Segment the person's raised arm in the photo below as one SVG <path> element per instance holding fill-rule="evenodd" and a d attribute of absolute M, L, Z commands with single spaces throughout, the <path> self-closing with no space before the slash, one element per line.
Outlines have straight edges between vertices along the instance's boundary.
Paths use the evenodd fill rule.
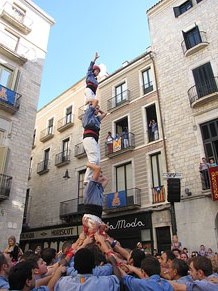
<path fill-rule="evenodd" d="M 88 162 L 87 162 L 86 166 L 90 168 L 93 172 L 92 179 L 95 181 L 97 181 L 100 175 L 101 171 L 101 167 L 95 164 Z"/>
<path fill-rule="evenodd" d="M 100 114 L 99 117 L 101 121 L 107 114 L 107 112 L 103 112 L 100 108 L 99 111 Z"/>
<path fill-rule="evenodd" d="M 100 56 L 99 57 L 98 52 L 96 52 L 93 60 L 94 64 L 96 61 Z"/>

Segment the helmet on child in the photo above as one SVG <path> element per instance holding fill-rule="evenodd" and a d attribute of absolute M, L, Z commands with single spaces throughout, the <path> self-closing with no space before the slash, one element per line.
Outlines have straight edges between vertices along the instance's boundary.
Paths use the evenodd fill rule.
<path fill-rule="evenodd" d="M 94 65 L 93 67 L 93 71 L 96 70 L 98 70 L 100 73 L 101 70 L 99 66 L 98 65 Z"/>

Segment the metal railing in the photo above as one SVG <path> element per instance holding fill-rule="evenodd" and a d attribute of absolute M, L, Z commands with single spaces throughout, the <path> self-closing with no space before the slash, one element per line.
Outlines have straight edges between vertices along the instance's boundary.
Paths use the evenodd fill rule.
<path fill-rule="evenodd" d="M 129 132 L 125 134 L 126 136 L 119 136 L 112 141 L 110 142 L 106 142 L 105 145 L 105 155 L 107 156 L 111 154 L 120 153 L 121 151 L 132 150 L 135 146 L 135 136 L 133 133 Z"/>
<path fill-rule="evenodd" d="M 77 213 L 84 213 L 84 203 L 83 198 L 75 198 L 77 199 L 72 199 L 65 201 L 60 202 L 60 208 L 59 212 L 60 218 L 63 218 L 68 216 L 73 215 Z"/>
<path fill-rule="evenodd" d="M 189 101 L 190 99 L 190 104 L 191 104 L 201 98 L 211 94 L 216 93 L 218 92 L 218 77 L 214 77 L 214 78 L 209 79 L 200 84 L 192 86 L 188 91 Z"/>
<path fill-rule="evenodd" d="M 7 106 L 13 107 L 16 112 L 19 108 L 20 104 L 20 99 L 22 95 L 0 84 L 0 101 L 1 105 L 5 105 L 4 104 Z"/>
<path fill-rule="evenodd" d="M 130 101 L 130 91 L 128 90 L 123 91 L 122 93 L 118 94 L 107 101 L 107 110 L 110 110 L 126 103 Z"/>
<path fill-rule="evenodd" d="M 141 205 L 141 197 L 140 192 L 141 194 L 141 189 L 137 188 L 132 188 L 112 193 L 105 194 L 104 199 L 104 208 L 103 206 L 104 211 L 111 211 L 123 209 L 133 207 L 133 208 L 142 206 Z M 125 203 L 118 203 L 120 198 L 121 200 L 122 198 L 121 196 L 119 199 L 119 193 L 125 196 L 124 199 Z M 117 199 L 118 200 L 117 202 L 113 204 L 113 199 Z M 117 206 L 112 206 L 115 205 Z"/>
<path fill-rule="evenodd" d="M 70 162 L 70 158 L 71 152 L 70 150 L 66 150 L 61 152 L 57 154 L 56 153 L 55 160 L 55 165 L 65 164 Z"/>
<path fill-rule="evenodd" d="M 49 171 L 49 159 L 47 160 L 45 160 L 37 164 L 37 174 L 44 173 L 48 171 Z"/>
<path fill-rule="evenodd" d="M 196 31 L 192 33 L 193 34 L 189 36 L 191 37 L 187 37 L 185 41 L 184 39 L 181 44 L 182 49 L 184 54 L 190 49 L 201 43 L 207 43 L 207 41 L 206 32 L 202 31 Z"/>
<path fill-rule="evenodd" d="M 7 1 L 3 7 L 2 14 L 6 13 L 8 14 L 17 21 L 28 28 L 31 29 L 33 23 L 32 19 L 31 19 L 25 15 L 24 11 L 22 11 L 19 7 L 12 4 L 8 2 Z"/>
<path fill-rule="evenodd" d="M 12 177 L 7 175 L 1 174 L 0 175 L 0 200 L 8 199 L 10 194 L 12 179 Z"/>
<path fill-rule="evenodd" d="M 72 124 L 73 122 L 73 116 L 71 113 L 70 115 L 66 115 L 66 116 L 58 121 L 57 129 L 59 129 Z"/>
<path fill-rule="evenodd" d="M 76 157 L 85 156 L 86 154 L 84 147 L 82 142 L 80 143 L 75 145 L 74 152 L 74 156 Z"/>
<path fill-rule="evenodd" d="M 55 126 L 51 126 L 46 128 L 40 132 L 40 140 L 41 140 L 53 137 L 54 127 Z"/>
<path fill-rule="evenodd" d="M 153 85 L 151 80 L 149 83 L 145 84 L 142 86 L 143 92 L 143 94 L 148 94 L 148 93 L 153 91 Z"/>

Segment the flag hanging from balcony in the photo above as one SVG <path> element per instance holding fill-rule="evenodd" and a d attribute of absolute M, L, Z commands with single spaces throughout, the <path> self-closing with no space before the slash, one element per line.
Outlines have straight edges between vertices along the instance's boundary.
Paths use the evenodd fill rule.
<path fill-rule="evenodd" d="M 15 97 L 16 93 L 13 91 L 1 85 L 0 86 L 0 99 L 5 102 L 9 104 L 14 105 L 15 101 Z"/>
<path fill-rule="evenodd" d="M 116 139 L 113 141 L 113 152 L 120 151 L 121 149 L 121 137 Z"/>
<path fill-rule="evenodd" d="M 218 166 L 214 166 L 216 167 L 210 167 L 209 170 L 210 184 L 211 186 L 212 198 L 214 201 L 218 201 Z"/>
<path fill-rule="evenodd" d="M 153 187 L 152 192 L 153 199 L 153 203 L 157 203 L 164 202 L 165 200 L 165 191 L 164 186 L 159 186 L 157 187 Z"/>

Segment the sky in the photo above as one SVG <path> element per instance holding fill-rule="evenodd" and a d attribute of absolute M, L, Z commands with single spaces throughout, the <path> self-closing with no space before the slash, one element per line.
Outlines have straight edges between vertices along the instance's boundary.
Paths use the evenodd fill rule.
<path fill-rule="evenodd" d="M 146 48 L 150 46 L 150 39 L 146 11 L 159 1 L 157 0 L 96 0 L 92 1 L 88 0 L 32 0 L 56 21 L 51 28 L 48 44 L 48 49 L 43 70 L 38 109 L 42 107 L 72 86 L 78 81 L 85 77 L 87 69 L 96 52 L 101 56 L 97 61 L 98 65 L 102 63 L 106 65 L 107 71 L 110 74 L 121 67 L 123 62 L 132 60 L 146 51 Z"/>

